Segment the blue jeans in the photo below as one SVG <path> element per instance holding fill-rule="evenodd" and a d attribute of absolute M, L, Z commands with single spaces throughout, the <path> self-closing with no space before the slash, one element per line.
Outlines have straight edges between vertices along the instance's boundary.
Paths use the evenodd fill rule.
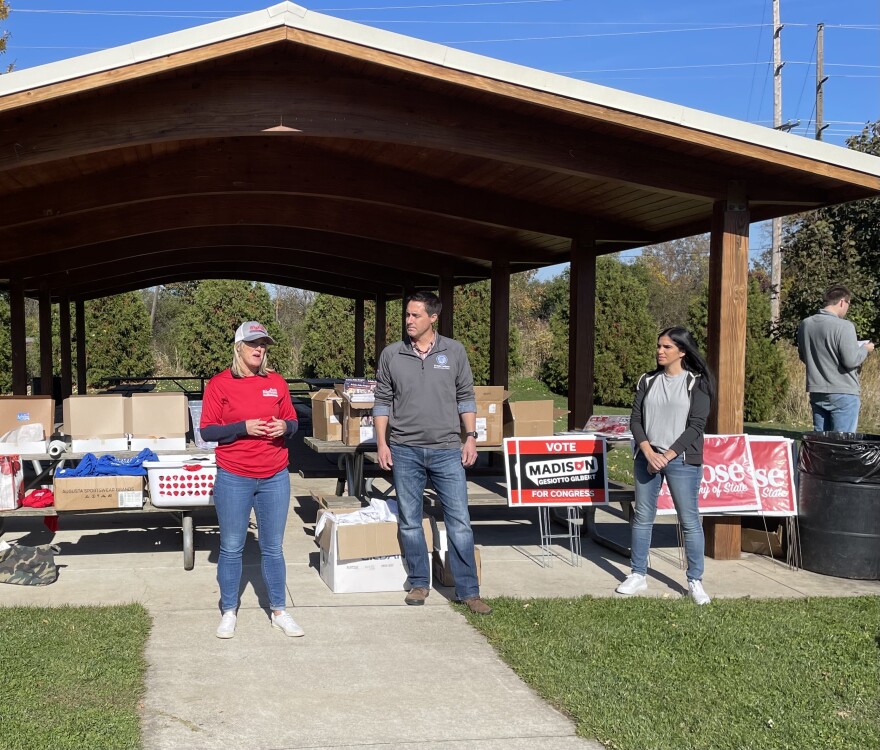
<path fill-rule="evenodd" d="M 466 479 L 459 449 L 431 449 L 391 444 L 393 477 L 398 501 L 399 528 L 402 546 L 409 573 L 409 582 L 412 587 L 429 588 L 429 557 L 422 523 L 426 480 L 430 479 L 443 508 L 449 548 L 448 556 L 451 572 L 455 581 L 455 594 L 458 599 L 463 600 L 479 596 L 473 537 L 469 516 Z"/>
<path fill-rule="evenodd" d="M 218 467 L 214 490 L 214 500 L 220 528 L 220 549 L 217 574 L 221 597 L 220 607 L 223 612 L 238 609 L 242 568 L 242 555 L 247 535 L 251 509 L 255 512 L 261 556 L 262 572 L 272 610 L 284 610 L 286 605 L 286 570 L 282 546 L 290 499 L 290 479 L 286 468 L 272 477 L 257 479 L 240 476 Z"/>
<path fill-rule="evenodd" d="M 857 432 L 858 419 L 860 408 L 860 396 L 851 394 L 817 393 L 810 393 L 810 402 L 813 418 L 814 430 L 818 432 L 836 431 L 841 432 Z"/>
<path fill-rule="evenodd" d="M 650 473 L 644 456 L 640 451 L 634 461 L 635 487 L 635 511 L 632 525 L 631 564 L 633 573 L 646 574 L 653 527 L 656 515 L 658 497 L 664 476 L 672 497 L 684 537 L 684 544 L 687 561 L 687 580 L 692 581 L 701 581 L 704 568 L 704 535 L 698 508 L 698 493 L 702 477 L 702 466 L 685 464 L 681 456 L 677 456 L 659 473 Z"/>

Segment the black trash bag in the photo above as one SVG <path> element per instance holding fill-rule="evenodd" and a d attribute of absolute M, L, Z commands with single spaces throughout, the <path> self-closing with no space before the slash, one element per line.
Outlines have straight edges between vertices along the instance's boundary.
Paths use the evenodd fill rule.
<path fill-rule="evenodd" d="M 0 551 L 0 583 L 43 586 L 53 583 L 58 577 L 57 567 L 54 560 L 54 555 L 60 551 L 56 545 L 41 545 L 33 547 L 14 544 L 5 549 Z"/>
<path fill-rule="evenodd" d="M 803 435 L 799 456 L 799 470 L 804 473 L 822 478 L 829 481 L 862 484 L 880 485 L 880 435 L 857 433 L 827 432 L 813 432 Z"/>

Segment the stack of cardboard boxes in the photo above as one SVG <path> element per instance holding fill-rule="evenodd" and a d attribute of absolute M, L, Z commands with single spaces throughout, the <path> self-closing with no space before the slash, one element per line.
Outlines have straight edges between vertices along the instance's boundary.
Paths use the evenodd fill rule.
<path fill-rule="evenodd" d="M 510 393 L 500 386 L 475 386 L 476 407 L 477 446 L 500 446 L 504 438 L 511 437 L 549 436 L 554 434 L 554 423 L 557 418 L 567 413 L 566 410 L 555 409 L 552 400 L 507 402 Z"/>
<path fill-rule="evenodd" d="M 2 396 L 0 400 L 0 455 L 42 454 L 46 452 L 48 440 L 54 432 L 55 420 L 55 400 L 50 396 Z"/>
<path fill-rule="evenodd" d="M 312 435 L 317 439 L 325 441 L 342 441 L 343 399 L 334 389 L 326 388 L 311 394 L 312 412 Z"/>
<path fill-rule="evenodd" d="M 336 392 L 342 400 L 342 442 L 349 446 L 356 446 L 365 443 L 374 443 L 376 439 L 372 411 L 374 405 L 376 381 L 363 379 L 348 379 L 342 384 L 335 387 Z"/>
<path fill-rule="evenodd" d="M 128 397 L 118 394 L 84 395 L 72 396 L 64 400 L 62 433 L 70 436 L 70 450 L 75 453 L 113 453 L 130 450 L 140 451 L 146 448 L 156 451 L 185 449 L 189 419 L 186 396 L 182 393 L 138 393 Z M 56 478 L 54 482 L 55 506 L 57 510 L 89 510 L 142 507 L 144 503 L 144 477 L 122 476 Z"/>

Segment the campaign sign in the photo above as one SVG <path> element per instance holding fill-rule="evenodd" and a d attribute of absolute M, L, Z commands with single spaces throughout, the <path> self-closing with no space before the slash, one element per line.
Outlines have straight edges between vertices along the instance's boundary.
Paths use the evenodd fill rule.
<path fill-rule="evenodd" d="M 724 513 L 736 511 L 756 511 L 760 509 L 760 503 L 748 438 L 744 435 L 705 435 L 704 440 L 702 479 L 699 490 L 698 505 L 700 513 Z M 658 515 L 676 513 L 672 499 L 664 480 L 658 500 Z"/>
<path fill-rule="evenodd" d="M 793 440 L 776 436 L 749 436 L 749 443 L 754 466 L 755 478 L 761 503 L 761 508 L 756 515 L 769 516 L 797 516 L 796 484 L 793 463 Z"/>
<path fill-rule="evenodd" d="M 506 438 L 504 444 L 509 506 L 592 506 L 609 504 L 605 438 L 595 436 L 579 437 L 565 435 L 545 438 Z"/>

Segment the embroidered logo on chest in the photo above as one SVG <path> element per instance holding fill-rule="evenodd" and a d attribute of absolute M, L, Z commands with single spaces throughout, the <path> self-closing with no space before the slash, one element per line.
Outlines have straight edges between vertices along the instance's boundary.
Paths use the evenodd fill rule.
<path fill-rule="evenodd" d="M 450 369 L 448 362 L 448 357 L 444 354 L 439 354 L 435 359 L 434 369 L 442 369 L 446 370 Z"/>

